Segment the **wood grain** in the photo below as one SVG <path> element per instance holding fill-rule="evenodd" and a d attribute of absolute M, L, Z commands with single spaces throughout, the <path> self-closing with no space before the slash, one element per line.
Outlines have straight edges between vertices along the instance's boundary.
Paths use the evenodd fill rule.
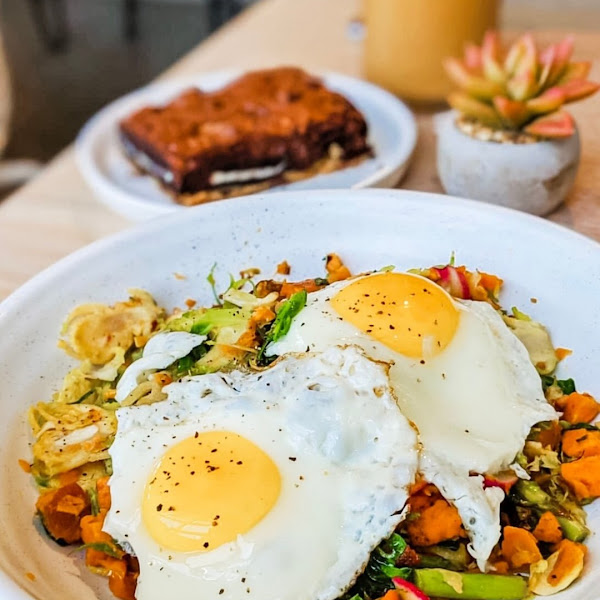
<path fill-rule="evenodd" d="M 333 70 L 356 76 L 362 75 L 360 42 L 352 40 L 347 34 L 349 22 L 358 16 L 359 0 L 263 0 L 219 31 L 164 73 L 161 79 L 183 76 L 203 71 L 231 67 L 257 67 L 285 64 L 298 64 L 312 70 Z M 45 267 L 81 246 L 127 227 L 128 222 L 110 212 L 94 200 L 92 192 L 85 184 L 77 170 L 72 149 L 68 148 L 55 159 L 40 176 L 3 202 L 0 208 L 0 299 Z M 550 217 L 600 241 L 600 96 L 573 106 L 572 112 L 580 125 L 583 149 L 582 160 L 575 187 L 567 203 Z M 435 139 L 431 111 L 416 109 L 420 137 L 411 167 L 401 187 L 434 192 L 442 191 L 435 169 Z M 575 35 L 577 57 L 600 58 L 600 33 L 580 32 Z M 557 31 L 536 33 L 542 44 L 565 33 Z M 600 64 L 595 62 L 592 79 L 600 80 Z"/>

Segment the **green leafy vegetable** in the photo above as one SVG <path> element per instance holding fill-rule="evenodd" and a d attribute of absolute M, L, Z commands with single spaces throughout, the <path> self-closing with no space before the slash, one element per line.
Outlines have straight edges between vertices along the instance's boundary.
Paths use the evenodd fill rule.
<path fill-rule="evenodd" d="M 572 424 L 565 421 L 561 421 L 560 423 L 563 430 L 575 430 L 579 429 L 589 431 L 600 431 L 599 427 L 593 424 L 589 423 L 580 423 Z"/>
<path fill-rule="evenodd" d="M 419 567 L 431 567 L 442 568 L 455 571 L 465 571 L 470 558 L 465 545 L 461 543 L 453 545 L 444 543 L 432 546 L 426 549 L 426 553 L 419 553 Z"/>
<path fill-rule="evenodd" d="M 565 395 L 568 395 L 575 392 L 576 388 L 575 383 L 573 379 L 570 378 L 565 380 L 556 380 L 556 383 L 561 390 Z"/>
<path fill-rule="evenodd" d="M 378 272 L 382 272 L 383 273 L 387 272 L 391 272 L 395 270 L 395 265 L 387 265 L 383 267 L 379 269 L 378 268 Z"/>
<path fill-rule="evenodd" d="M 530 321 L 532 320 L 530 316 L 525 313 L 521 311 L 516 307 L 513 306 L 512 309 L 513 316 L 517 319 L 524 321 Z"/>
<path fill-rule="evenodd" d="M 307 298 L 307 294 L 306 290 L 302 290 L 292 295 L 287 301 L 282 304 L 270 328 L 263 337 L 263 343 L 257 355 L 257 363 L 264 365 L 269 364 L 276 357 L 263 357 L 268 345 L 280 339 L 288 333 L 293 319 L 302 309 L 306 304 Z"/>
<path fill-rule="evenodd" d="M 87 399 L 93 394 L 94 394 L 95 389 L 92 389 L 82 395 L 77 401 L 73 402 L 73 404 L 77 404 L 84 403 L 86 399 Z"/>
<path fill-rule="evenodd" d="M 541 375 L 541 379 L 544 392 L 549 388 L 555 385 L 561 390 L 563 394 L 568 395 L 576 391 L 576 386 L 574 381 L 572 378 L 561 380 L 556 379 L 553 375 Z"/>
<path fill-rule="evenodd" d="M 221 304 L 221 301 L 217 292 L 216 287 L 216 281 L 214 276 L 214 272 L 217 264 L 215 261 L 212 266 L 205 280 L 209 283 L 212 292 L 215 299 L 216 304 Z"/>
<path fill-rule="evenodd" d="M 195 363 L 203 357 L 208 351 L 206 343 L 196 347 L 187 355 L 176 362 L 174 366 L 175 374 L 178 377 L 191 372 Z"/>
<path fill-rule="evenodd" d="M 115 549 L 111 544 L 104 542 L 95 542 L 91 543 L 85 544 L 76 548 L 76 551 L 79 551 L 90 548 L 100 552 L 102 552 L 113 558 L 119 559 L 122 556 L 118 549 Z"/>
<path fill-rule="evenodd" d="M 225 308 L 219 307 L 206 310 L 202 309 L 197 309 L 186 312 L 167 323 L 166 329 L 172 331 L 184 331 L 201 335 L 206 335 L 215 329 L 219 329 L 225 327 L 244 327 L 251 315 L 251 311 L 246 309 L 236 308 Z"/>
<path fill-rule="evenodd" d="M 307 298 L 307 294 L 306 290 L 302 290 L 292 295 L 280 308 L 267 337 L 269 342 L 274 342 L 285 336 L 289 330 L 293 319 L 302 309 L 306 304 Z"/>
<path fill-rule="evenodd" d="M 567 503 L 566 497 L 560 501 L 549 494 L 533 481 L 519 480 L 511 490 L 511 496 L 517 505 L 531 507 L 539 514 L 548 511 L 552 512 L 557 518 L 566 538 L 572 541 L 581 542 L 588 536 L 589 532 L 585 523 L 585 512 L 573 503 Z"/>
<path fill-rule="evenodd" d="M 378 598 L 394 587 L 391 581 L 391 577 L 400 577 L 404 579 L 410 579 L 413 569 L 408 567 L 397 567 L 396 564 L 407 548 L 405 540 L 398 534 L 394 533 L 391 537 L 380 544 L 373 552 L 365 569 L 347 595 L 350 600 L 357 596 L 361 598 Z"/>
<path fill-rule="evenodd" d="M 91 510 L 93 516 L 97 516 L 99 514 L 100 510 L 97 490 L 93 487 L 87 490 L 87 492 L 90 500 Z"/>
<path fill-rule="evenodd" d="M 555 379 L 553 376 L 549 375 L 540 375 L 543 389 L 544 393 L 547 389 L 555 384 Z"/>

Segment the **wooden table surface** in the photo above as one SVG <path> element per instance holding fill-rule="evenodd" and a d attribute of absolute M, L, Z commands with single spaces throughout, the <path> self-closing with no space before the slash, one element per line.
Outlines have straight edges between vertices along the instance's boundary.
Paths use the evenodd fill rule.
<path fill-rule="evenodd" d="M 348 23 L 359 14 L 359 0 L 264 0 L 245 12 L 191 52 L 165 73 L 162 78 L 178 77 L 203 71 L 232 67 L 260 67 L 284 64 L 297 64 L 309 69 L 329 69 L 356 76 L 361 76 L 361 45 L 347 36 Z M 67 148 L 35 179 L 0 204 L 0 299 L 44 268 L 77 248 L 131 225 L 126 220 L 110 212 L 96 201 L 77 170 L 72 148 Z M 600 241 L 600 96 L 572 106 L 572 112 L 580 125 L 583 150 L 582 161 L 575 186 L 567 203 L 550 217 Z M 432 114 L 420 111 L 416 113 L 419 126 L 419 141 L 409 172 L 401 184 L 402 188 L 436 192 L 442 191 L 435 169 L 435 142 L 432 127 Z M 600 81 L 600 32 L 576 32 L 576 56 L 597 59 L 590 77 Z M 567 32 L 540 32 L 535 35 L 542 44 Z"/>

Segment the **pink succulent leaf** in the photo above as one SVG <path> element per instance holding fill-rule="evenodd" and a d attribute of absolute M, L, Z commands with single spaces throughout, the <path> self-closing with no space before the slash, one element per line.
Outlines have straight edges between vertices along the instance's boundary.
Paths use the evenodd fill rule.
<path fill-rule="evenodd" d="M 576 80 L 572 80 L 560 86 L 565 95 L 565 102 L 567 103 L 582 99 L 592 95 L 600 89 L 600 85 L 594 82 L 581 79 Z"/>
<path fill-rule="evenodd" d="M 472 75 L 466 65 L 456 58 L 452 57 L 444 59 L 443 65 L 446 72 L 453 82 L 460 87 L 464 87 L 467 81 Z"/>
<path fill-rule="evenodd" d="M 548 81 L 551 71 L 551 70 L 556 58 L 556 46 L 553 45 L 546 48 L 540 55 L 540 68 L 538 80 L 538 85 L 540 90 L 548 86 Z"/>
<path fill-rule="evenodd" d="M 527 70 L 514 75 L 507 83 L 507 90 L 511 98 L 518 101 L 523 101 L 534 96 L 537 90 L 537 83 L 535 75 L 535 69 Z"/>
<path fill-rule="evenodd" d="M 573 50 L 573 37 L 568 37 L 555 45 L 555 59 L 553 62 L 547 81 L 547 85 L 553 85 L 560 79 L 567 69 Z"/>
<path fill-rule="evenodd" d="M 588 76 L 591 69 L 591 61 L 579 61 L 577 62 L 572 62 L 568 64 L 563 74 L 559 80 L 557 84 L 563 84 L 573 80 L 582 79 L 586 79 Z"/>
<path fill-rule="evenodd" d="M 553 44 L 548 46 L 540 52 L 539 57 L 539 61 L 542 65 L 546 65 L 550 64 L 555 60 L 557 48 L 557 44 Z"/>
<path fill-rule="evenodd" d="M 497 83 L 478 76 L 470 72 L 462 62 L 454 58 L 449 58 L 444 61 L 444 66 L 450 78 L 461 88 L 474 97 L 486 100 L 491 99 L 495 95 L 502 93 L 502 86 Z"/>
<path fill-rule="evenodd" d="M 498 96 L 493 99 L 494 106 L 504 122 L 506 126 L 513 129 L 518 128 L 528 120 L 531 116 L 531 115 L 525 103 L 523 102 L 514 101 L 502 96 Z"/>
<path fill-rule="evenodd" d="M 538 60 L 537 55 L 537 49 L 532 35 L 528 33 L 522 36 L 511 46 L 507 54 L 504 65 L 504 69 L 508 76 L 534 69 L 537 65 Z"/>
<path fill-rule="evenodd" d="M 430 600 L 428 596 L 412 583 L 399 577 L 393 577 L 392 581 L 398 593 L 399 597 L 403 600 Z"/>
<path fill-rule="evenodd" d="M 573 52 L 574 46 L 574 40 L 573 36 L 568 36 L 557 44 L 557 58 L 566 64 L 570 61 Z"/>
<path fill-rule="evenodd" d="M 510 75 L 515 71 L 517 65 L 521 58 L 524 53 L 524 45 L 520 39 L 511 45 L 509 49 L 505 58 L 504 65 L 504 69 L 507 74 Z"/>
<path fill-rule="evenodd" d="M 533 114 L 546 114 L 557 110 L 566 102 L 566 93 L 562 87 L 551 87 L 539 96 L 532 98 L 526 102 L 527 109 Z"/>
<path fill-rule="evenodd" d="M 544 138 L 564 138 L 569 137 L 574 133 L 575 129 L 574 121 L 570 114 L 564 111 L 559 111 L 539 117 L 527 125 L 524 129 L 524 131 L 533 135 Z"/>
<path fill-rule="evenodd" d="M 481 56 L 482 60 L 483 72 L 486 78 L 499 83 L 503 83 L 505 79 L 505 74 L 500 62 L 500 57 L 501 49 L 499 37 L 497 32 L 489 31 L 486 32 L 481 50 Z"/>
<path fill-rule="evenodd" d="M 476 44 L 469 43 L 465 46 L 464 55 L 464 63 L 468 70 L 472 72 L 479 72 L 482 67 L 482 63 L 481 50 Z"/>
<path fill-rule="evenodd" d="M 462 92 L 454 92 L 448 96 L 448 102 L 452 108 L 463 114 L 476 120 L 485 125 L 492 127 L 501 127 L 503 123 L 493 107 Z"/>

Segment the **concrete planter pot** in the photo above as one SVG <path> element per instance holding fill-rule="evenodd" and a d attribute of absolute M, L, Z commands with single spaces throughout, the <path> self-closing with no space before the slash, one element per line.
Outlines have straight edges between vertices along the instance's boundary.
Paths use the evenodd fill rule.
<path fill-rule="evenodd" d="M 524 144 L 502 143 L 476 139 L 460 131 L 455 124 L 456 113 L 450 112 L 436 117 L 436 127 L 438 136 L 437 155 L 437 169 L 445 191 L 449 194 L 501 205 L 538 215 L 546 215 L 564 201 L 574 182 L 580 158 L 580 139 L 577 131 L 570 137 L 565 139 Z"/>

